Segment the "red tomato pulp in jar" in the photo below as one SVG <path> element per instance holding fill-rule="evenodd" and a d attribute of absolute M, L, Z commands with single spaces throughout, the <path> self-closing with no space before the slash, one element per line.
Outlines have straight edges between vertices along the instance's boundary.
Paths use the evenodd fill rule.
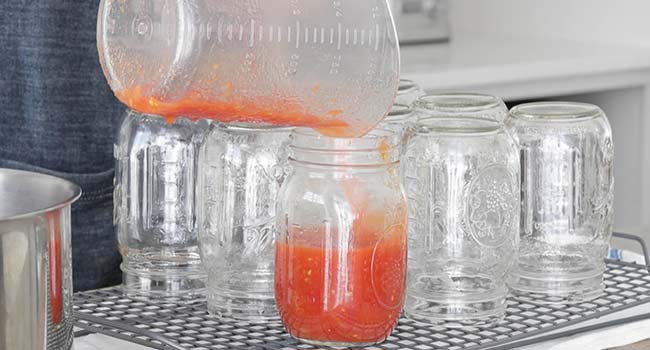
<path fill-rule="evenodd" d="M 276 243 L 276 275 L 275 280 L 276 302 L 284 324 L 290 334 L 299 339 L 324 343 L 374 343 L 384 340 L 396 326 L 404 301 L 406 270 L 406 226 L 399 223 L 380 235 L 370 231 L 354 232 L 355 238 L 348 244 L 333 248 L 308 246 L 283 242 Z"/>

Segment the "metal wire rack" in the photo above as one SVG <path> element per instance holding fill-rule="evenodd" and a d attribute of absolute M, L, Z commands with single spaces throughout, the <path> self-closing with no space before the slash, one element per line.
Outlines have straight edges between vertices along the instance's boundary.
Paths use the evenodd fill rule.
<path fill-rule="evenodd" d="M 262 350 L 315 349 L 315 347 L 298 342 L 288 335 L 279 321 L 257 324 L 211 317 L 204 301 L 173 300 L 151 301 L 130 298 L 124 295 L 120 287 L 77 293 L 74 298 L 76 326 L 88 332 L 104 334 L 161 350 L 178 349 L 204 350 L 211 349 L 257 349 Z M 510 298 L 505 319 L 496 326 L 490 328 L 448 329 L 423 326 L 403 318 L 393 333 L 384 343 L 366 349 L 415 350 L 452 350 L 507 349 L 608 326 L 650 317 L 650 315 L 639 315 L 629 319 L 622 319 L 561 332 L 564 328 L 650 302 L 650 275 L 646 256 L 646 265 L 608 260 L 605 276 L 606 293 L 599 299 L 576 305 L 546 305 Z"/>

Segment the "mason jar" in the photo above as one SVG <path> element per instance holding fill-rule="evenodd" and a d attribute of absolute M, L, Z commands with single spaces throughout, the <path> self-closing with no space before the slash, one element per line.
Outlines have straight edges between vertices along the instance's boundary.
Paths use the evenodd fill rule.
<path fill-rule="evenodd" d="M 264 321 L 278 317 L 274 296 L 274 252 L 276 235 L 276 204 L 280 188 L 287 172 L 289 134 L 292 128 L 244 124 L 226 124 L 214 123 L 201 150 L 199 178 L 199 230 L 203 262 L 208 275 L 207 299 L 209 312 L 214 315 L 249 321 Z"/>
<path fill-rule="evenodd" d="M 515 142 L 501 123 L 493 120 L 455 116 L 447 118 L 432 116 L 419 119 L 402 161 L 408 174 L 404 180 L 409 203 L 409 264 L 405 316 L 418 322 L 449 327 L 490 326 L 502 319 L 505 313 L 507 296 L 506 275 L 514 260 L 518 244 L 519 210 L 519 159 Z"/>
<path fill-rule="evenodd" d="M 405 284 L 407 244 L 406 240 L 407 206 L 399 176 L 399 154 L 400 144 L 398 135 L 388 130 L 375 129 L 364 137 L 348 139 L 324 137 L 308 129 L 296 129 L 292 134 L 290 153 L 291 170 L 279 196 L 277 221 L 279 236 L 276 246 L 276 262 L 275 287 L 277 304 L 283 323 L 290 334 L 301 341 L 319 346 L 346 347 L 361 347 L 378 343 L 386 339 L 396 325 L 403 305 Z"/>
<path fill-rule="evenodd" d="M 394 104 L 388 114 L 377 127 L 377 129 L 384 129 L 396 132 L 401 139 L 402 146 L 405 146 L 408 141 L 409 134 L 409 130 L 414 126 L 417 121 L 418 117 L 417 113 L 409 106 L 400 104 Z"/>
<path fill-rule="evenodd" d="M 518 260 L 510 276 L 509 283 L 514 292 L 521 297 L 527 297 L 543 303 L 566 303 L 583 302 L 600 296 L 604 291 L 603 276 L 608 247 L 612 232 L 613 199 L 614 193 L 612 132 L 606 116 L 600 108 L 589 104 L 562 102 L 545 102 L 520 105 L 512 109 L 507 126 L 518 139 L 522 164 L 521 229 L 521 243 Z"/>
<path fill-rule="evenodd" d="M 426 116 L 432 116 L 448 118 L 451 117 L 469 117 L 495 120 L 500 122 L 504 122 L 508 114 L 508 110 L 504 102 L 498 97 L 484 94 L 466 93 L 448 93 L 446 94 L 436 94 L 424 95 L 418 98 L 413 104 L 413 108 L 420 111 Z"/>
<path fill-rule="evenodd" d="M 404 79 L 400 79 L 396 96 L 394 103 L 400 105 L 405 105 L 410 107 L 417 99 L 425 94 L 421 87 L 416 83 L 410 80 Z"/>
<path fill-rule="evenodd" d="M 127 111 L 114 148 L 116 167 L 114 198 L 114 220 L 120 251 L 122 256 L 123 288 L 129 294 L 151 297 L 184 297 L 202 296 L 205 288 L 205 273 L 201 264 L 196 226 L 196 208 L 195 185 L 198 151 L 208 125 L 206 121 L 194 122 L 181 118 L 169 125 L 163 117 Z"/>

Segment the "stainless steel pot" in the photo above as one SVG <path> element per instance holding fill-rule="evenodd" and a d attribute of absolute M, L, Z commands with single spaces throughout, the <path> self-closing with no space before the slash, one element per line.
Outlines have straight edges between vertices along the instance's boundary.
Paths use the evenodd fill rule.
<path fill-rule="evenodd" d="M 0 169 L 0 350 L 66 350 L 72 348 L 72 283 L 70 229 L 70 205 L 81 196 L 80 187 L 65 180 L 43 174 L 4 169 Z"/>

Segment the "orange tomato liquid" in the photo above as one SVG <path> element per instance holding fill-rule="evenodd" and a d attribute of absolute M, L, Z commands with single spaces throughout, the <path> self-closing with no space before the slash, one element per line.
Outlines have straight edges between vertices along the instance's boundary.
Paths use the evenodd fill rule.
<path fill-rule="evenodd" d="M 384 340 L 396 326 L 403 304 L 406 273 L 406 233 L 402 226 L 379 239 L 363 239 L 376 235 L 360 233 L 361 238 L 353 249 L 329 249 L 281 243 L 276 243 L 276 271 L 275 278 L 276 302 L 285 327 L 296 338 L 321 342 L 350 343 L 374 343 Z"/>
<path fill-rule="evenodd" d="M 166 118 L 169 123 L 173 123 L 174 119 L 179 116 L 195 119 L 207 118 L 226 123 L 231 122 L 262 123 L 285 126 L 311 127 L 328 136 L 350 136 L 349 125 L 338 116 L 344 112 L 340 110 L 330 110 L 324 117 L 310 114 L 296 102 L 291 100 L 280 100 L 276 98 L 267 98 L 245 99 L 229 96 L 225 102 L 210 98 L 197 91 L 192 91 L 172 102 L 167 102 L 149 94 L 147 88 L 138 85 L 129 89 L 118 91 L 115 94 L 118 99 L 132 109 L 142 113 L 160 115 Z"/>

